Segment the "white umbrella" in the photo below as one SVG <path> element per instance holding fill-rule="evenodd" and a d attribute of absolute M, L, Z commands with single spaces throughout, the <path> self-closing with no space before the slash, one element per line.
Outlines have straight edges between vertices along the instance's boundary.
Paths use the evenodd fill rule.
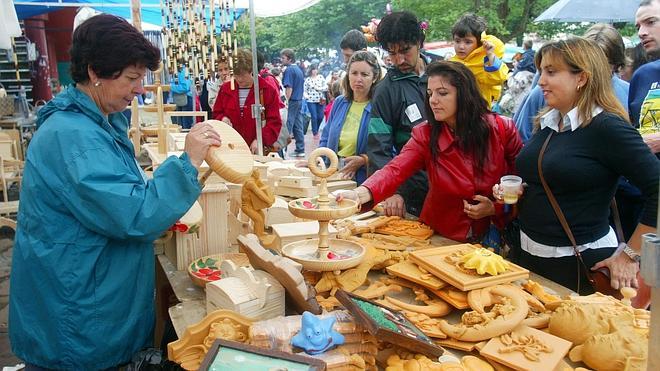
<path fill-rule="evenodd" d="M 285 15 L 297 12 L 315 4 L 319 2 L 319 0 L 289 0 L 285 1 L 263 0 L 253 0 L 253 6 L 255 17 L 272 17 Z M 250 9 L 250 0 L 236 0 L 235 4 L 236 8 L 241 8 Z"/>
<path fill-rule="evenodd" d="M 551 6 L 535 19 L 535 22 L 549 21 L 560 22 L 598 22 L 605 23 L 628 22 L 634 22 L 635 18 L 635 14 L 639 6 L 640 0 L 610 0 L 606 1 L 596 0 L 560 0 Z"/>

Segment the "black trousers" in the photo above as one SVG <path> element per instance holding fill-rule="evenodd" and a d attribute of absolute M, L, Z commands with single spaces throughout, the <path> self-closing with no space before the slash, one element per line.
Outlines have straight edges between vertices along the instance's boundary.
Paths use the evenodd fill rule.
<path fill-rule="evenodd" d="M 532 255 L 525 251 L 521 250 L 518 264 L 526 268 L 531 271 L 574 291 L 577 292 L 578 272 L 579 260 L 574 256 L 570 256 L 555 258 L 545 258 Z M 580 253 L 584 262 L 588 269 L 589 269 L 598 262 L 610 257 L 616 249 L 616 246 L 611 248 L 588 249 Z M 579 275 L 580 283 L 580 295 L 587 295 L 595 292 L 587 279 L 584 269 L 580 267 Z"/>

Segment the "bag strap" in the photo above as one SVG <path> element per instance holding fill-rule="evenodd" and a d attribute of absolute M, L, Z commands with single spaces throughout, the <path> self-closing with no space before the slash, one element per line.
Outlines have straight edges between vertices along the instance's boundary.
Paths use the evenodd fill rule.
<path fill-rule="evenodd" d="M 618 209 L 617 203 L 615 198 L 613 198 L 611 202 L 611 207 L 613 215 L 613 219 L 614 221 L 617 240 L 620 243 L 625 242 L 622 226 Z"/>
<path fill-rule="evenodd" d="M 557 201 L 549 187 L 543 175 L 542 166 L 542 160 L 549 142 L 553 134 L 553 130 L 551 129 L 540 151 L 537 163 L 538 171 L 541 183 L 547 195 L 553 209 L 573 247 L 574 253 L 579 262 L 577 280 L 577 292 L 580 293 L 580 267 L 582 267 L 588 280 L 593 286 L 595 283 L 589 273 L 589 270 L 583 260 L 580 252 L 577 247 L 577 243 L 565 217 Z"/>

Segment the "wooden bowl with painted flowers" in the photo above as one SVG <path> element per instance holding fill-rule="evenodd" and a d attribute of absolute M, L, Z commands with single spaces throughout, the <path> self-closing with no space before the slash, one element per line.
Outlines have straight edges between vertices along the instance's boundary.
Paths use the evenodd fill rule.
<path fill-rule="evenodd" d="M 211 255 L 196 259 L 189 264 L 188 265 L 187 270 L 190 277 L 194 284 L 203 288 L 205 287 L 207 283 L 216 281 L 222 279 L 222 272 L 219 268 L 223 260 L 231 260 L 238 266 L 249 267 L 250 265 L 247 255 L 242 253 L 226 253 L 224 254 L 219 254 Z"/>

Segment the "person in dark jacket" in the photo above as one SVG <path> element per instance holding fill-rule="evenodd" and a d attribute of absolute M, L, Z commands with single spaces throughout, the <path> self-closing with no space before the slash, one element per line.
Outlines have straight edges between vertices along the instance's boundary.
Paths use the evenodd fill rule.
<path fill-rule="evenodd" d="M 523 47 L 524 51 L 521 59 L 517 63 L 512 74 L 515 75 L 519 72 L 523 71 L 527 71 L 532 73 L 536 73 L 536 68 L 534 62 L 535 51 L 532 49 L 533 45 L 531 40 L 525 40 L 523 43 Z"/>
<path fill-rule="evenodd" d="M 426 115 L 424 108 L 426 85 L 426 76 L 423 76 L 427 61 L 419 54 L 424 41 L 424 33 L 415 15 L 406 11 L 392 13 L 383 17 L 377 28 L 376 37 L 381 47 L 387 51 L 394 65 L 378 85 L 373 98 L 367 145 L 370 173 L 382 168 L 400 152 L 410 137 L 413 127 L 425 121 Z M 382 202 L 387 215 L 405 216 L 406 211 L 419 217 L 428 189 L 428 180 L 424 171 L 420 171 L 405 182 L 396 193 Z"/>
<path fill-rule="evenodd" d="M 26 157 L 10 279 L 9 332 L 13 353 L 28 364 L 25 370 L 85 370 L 114 369 L 129 362 L 134 354 L 153 343 L 154 315 L 154 240 L 185 214 L 201 193 L 197 168 L 201 165 L 209 147 L 221 145 L 219 135 L 206 123 L 195 125 L 187 135 L 184 153 L 180 156 L 169 156 L 148 178 L 137 164 L 131 142 L 127 135 L 129 125 L 122 112 L 136 95 L 144 93 L 143 81 L 147 68 L 154 71 L 160 63 L 160 51 L 124 19 L 103 13 L 88 19 L 74 31 L 71 52 L 71 75 L 75 82 L 40 110 L 37 129 Z"/>

